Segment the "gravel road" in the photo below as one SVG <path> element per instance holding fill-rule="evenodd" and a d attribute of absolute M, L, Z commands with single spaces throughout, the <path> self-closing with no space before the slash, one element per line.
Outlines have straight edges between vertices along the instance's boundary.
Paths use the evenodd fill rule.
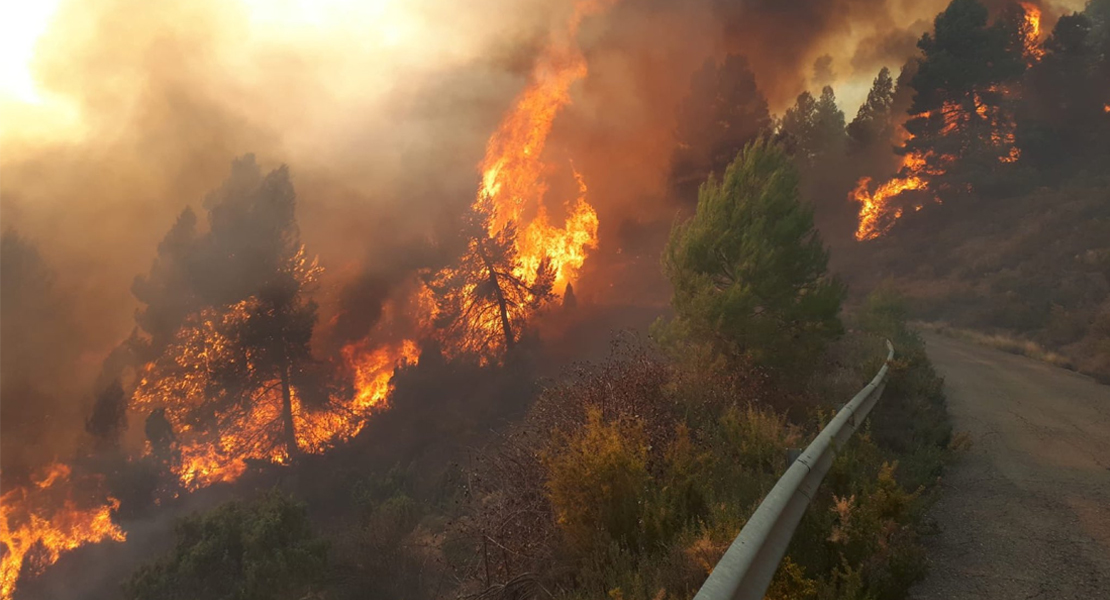
<path fill-rule="evenodd" d="M 916 600 L 1005 599 L 1110 599 L 1110 386 L 1100 385 L 1089 378 L 1039 362 L 935 335 L 926 335 L 929 355 L 945 379 L 950 411 L 956 430 L 970 433 L 973 445 L 947 473 L 931 515 L 940 532 L 926 540 L 932 565 L 930 575 L 910 593 Z"/>

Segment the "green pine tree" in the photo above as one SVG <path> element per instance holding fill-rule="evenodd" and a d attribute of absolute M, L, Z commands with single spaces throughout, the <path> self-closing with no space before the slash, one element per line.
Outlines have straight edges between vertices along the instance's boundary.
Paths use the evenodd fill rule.
<path fill-rule="evenodd" d="M 700 188 L 696 214 L 690 220 L 676 225 L 663 257 L 663 267 L 673 286 L 675 319 L 655 329 L 665 342 L 703 344 L 731 362 L 751 363 L 781 372 L 805 373 L 826 343 L 842 331 L 838 315 L 844 292 L 843 284 L 827 274 L 828 253 L 815 230 L 812 209 L 800 201 L 797 170 L 782 146 L 762 140 L 749 145 L 728 168 L 720 181 L 712 177 Z"/>

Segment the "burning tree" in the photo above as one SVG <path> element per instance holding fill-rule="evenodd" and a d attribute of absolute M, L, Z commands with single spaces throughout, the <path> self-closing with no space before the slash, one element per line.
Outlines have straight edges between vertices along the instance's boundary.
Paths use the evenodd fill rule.
<path fill-rule="evenodd" d="M 1012 50 L 1006 18 L 988 26 L 988 10 L 976 0 L 955 0 L 935 19 L 934 32 L 924 34 L 918 45 L 924 55 L 910 84 L 916 93 L 905 128 L 910 135 L 901 151 L 917 156 L 922 162 L 921 171 L 957 183 L 969 181 L 967 169 L 982 161 L 1007 162 L 1015 158 L 1012 131 L 1001 131 L 1007 121 L 1012 125 L 1004 85 L 1011 82 L 1023 72 L 1024 66 L 1021 50 Z"/>
<path fill-rule="evenodd" d="M 199 484 L 235 475 L 244 468 L 244 458 L 287 460 L 325 437 L 310 409 L 326 403 L 327 384 L 318 375 L 309 345 L 316 320 L 316 304 L 307 298 L 321 270 L 301 245 L 295 218 L 295 193 L 285 166 L 264 176 L 251 155 L 233 162 L 232 174 L 222 187 L 206 198 L 210 229 L 203 235 L 196 234 L 196 218 L 186 209 L 161 245 L 150 276 L 136 281 L 135 294 L 149 303 L 137 319 L 147 333 L 145 355 L 156 357 L 143 367 L 135 399 L 138 406 L 149 409 L 163 408 L 166 422 L 182 437 L 179 468 L 186 483 Z"/>
<path fill-rule="evenodd" d="M 553 29 L 548 45 L 538 57 L 529 82 L 487 143 L 478 192 L 463 221 L 462 237 L 467 246 L 456 264 L 424 277 L 446 354 L 476 353 L 484 363 L 516 344 L 529 317 L 543 304 L 572 290 L 590 249 L 597 247 L 598 216 L 587 200 L 587 188 L 583 176 L 571 167 L 579 192 L 577 199 L 563 201 L 565 219 L 561 226 L 552 222 L 548 209 L 546 173 L 552 168 L 544 159 L 544 150 L 555 116 L 571 102 L 570 87 L 587 75 L 587 64 L 575 38 L 583 18 L 608 8 L 610 1 L 578 0 L 564 27 Z"/>
<path fill-rule="evenodd" d="M 988 189 L 1005 181 L 998 166 L 1015 163 L 1022 155 L 1015 139 L 1014 107 L 1020 93 L 1015 85 L 1029 62 L 1039 59 L 1039 10 L 1033 5 L 1014 5 L 992 24 L 988 24 L 988 9 L 976 0 L 955 0 L 934 20 L 934 31 L 923 35 L 917 46 L 923 54 L 909 83 L 915 93 L 904 128 L 907 138 L 898 152 L 904 156 L 897 176 L 871 190 L 871 177 L 861 178 L 851 197 L 860 203 L 859 226 L 855 235 L 860 241 L 877 237 L 886 232 L 907 209 L 920 210 L 925 202 L 911 196 L 908 201 L 892 202 L 904 192 L 929 189 L 934 200 L 939 201 L 938 191 Z"/>
<path fill-rule="evenodd" d="M 249 298 L 224 308 L 208 309 L 189 319 L 165 354 L 148 372 L 139 395 L 144 396 L 156 390 L 187 400 L 179 413 L 186 415 L 185 422 L 209 429 L 222 437 L 248 423 L 247 439 L 221 439 L 226 448 L 233 443 L 250 444 L 264 456 L 296 456 L 300 450 L 294 414 L 294 396 L 309 397 L 314 389 L 301 383 L 311 374 L 313 364 L 309 344 L 316 319 L 316 305 L 305 298 L 305 290 L 315 279 L 318 268 L 306 260 L 303 250 L 298 250 L 275 275 L 274 279 Z"/>
<path fill-rule="evenodd" d="M 1025 156 L 1045 170 L 1059 177 L 1075 170 L 1086 168 L 1100 169 L 1110 152 L 1110 26 L 1102 25 L 1107 31 L 1100 36 L 1094 18 L 1097 14 L 1097 3 L 1092 2 L 1085 12 L 1060 17 L 1051 36 L 1045 41 L 1042 59 L 1028 70 L 1024 84 L 1024 102 L 1018 120 L 1017 136 Z M 1110 14 L 1110 2 L 1103 2 L 1104 10 Z"/>
<path fill-rule="evenodd" d="M 464 220 L 465 252 L 453 267 L 442 269 L 426 278 L 426 283 L 435 300 L 435 324 L 441 330 L 448 349 L 476 354 L 482 357 L 496 356 L 503 350 L 510 350 L 519 339 L 528 317 L 536 310 L 554 297 L 555 271 L 546 257 L 540 260 L 535 270 L 526 269 L 517 252 L 517 230 L 513 221 L 491 233 L 489 224 L 492 216 L 481 202 L 470 210 Z"/>

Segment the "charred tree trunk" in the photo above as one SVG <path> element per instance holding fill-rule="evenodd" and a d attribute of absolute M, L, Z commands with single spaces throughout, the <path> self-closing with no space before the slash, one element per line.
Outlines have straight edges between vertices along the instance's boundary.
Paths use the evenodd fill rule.
<path fill-rule="evenodd" d="M 283 438 L 289 458 L 295 458 L 300 452 L 297 442 L 293 416 L 292 399 L 292 393 L 288 363 L 281 368 L 282 410 Z"/>
<path fill-rule="evenodd" d="M 480 240 L 477 245 L 478 254 L 487 268 L 489 282 L 496 296 L 505 340 L 506 349 L 510 349 L 515 342 L 515 338 L 508 312 L 508 306 L 495 269 L 485 250 L 484 246 Z"/>

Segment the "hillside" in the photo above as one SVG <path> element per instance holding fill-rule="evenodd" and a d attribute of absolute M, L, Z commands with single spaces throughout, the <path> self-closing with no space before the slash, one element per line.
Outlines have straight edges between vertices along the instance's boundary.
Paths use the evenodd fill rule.
<path fill-rule="evenodd" d="M 955 204 L 904 221 L 889 236 L 859 245 L 844 261 L 843 269 L 851 273 L 856 287 L 864 289 L 888 277 L 910 299 L 913 313 L 918 319 L 1031 341 L 1066 357 L 1077 370 L 1110 381 L 1110 188 L 1105 177 L 1074 181 L 1054 189 L 1045 187 L 1010 197 Z"/>

